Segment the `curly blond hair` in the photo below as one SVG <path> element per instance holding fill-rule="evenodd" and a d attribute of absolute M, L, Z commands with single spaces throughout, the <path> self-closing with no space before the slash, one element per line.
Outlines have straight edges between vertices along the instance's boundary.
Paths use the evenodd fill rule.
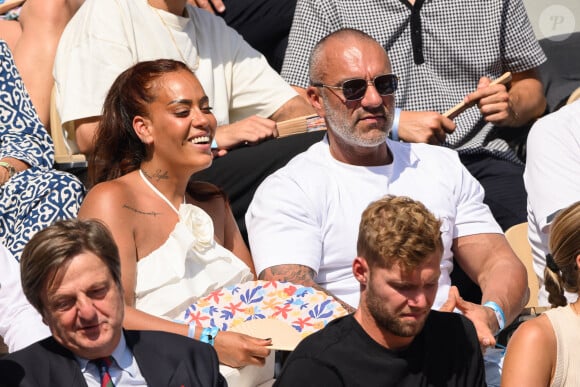
<path fill-rule="evenodd" d="M 377 266 L 389 269 L 396 263 L 407 269 L 412 269 L 420 265 L 428 255 L 438 251 L 442 254 L 443 248 L 440 229 L 441 223 L 423 204 L 408 197 L 389 195 L 370 204 L 363 213 L 360 225 L 357 246 L 357 254 L 365 258 L 370 266 Z"/>

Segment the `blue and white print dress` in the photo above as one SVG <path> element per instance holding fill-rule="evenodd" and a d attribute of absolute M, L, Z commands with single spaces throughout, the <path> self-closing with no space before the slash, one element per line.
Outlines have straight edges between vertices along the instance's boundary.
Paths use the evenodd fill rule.
<path fill-rule="evenodd" d="M 39 119 L 15 65 L 11 52 L 6 43 L 0 39 L 0 160 L 8 157 L 18 159 L 30 165 L 28 169 L 18 173 L 0 187 L 0 241 L 18 260 L 25 245 L 33 234 L 58 220 L 76 217 L 85 192 L 84 186 L 74 175 L 53 169 L 54 151 L 52 139 Z"/>

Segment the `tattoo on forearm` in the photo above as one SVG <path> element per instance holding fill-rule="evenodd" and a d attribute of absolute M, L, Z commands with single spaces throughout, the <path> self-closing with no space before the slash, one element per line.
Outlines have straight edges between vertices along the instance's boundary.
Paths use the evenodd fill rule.
<path fill-rule="evenodd" d="M 143 173 L 148 179 L 158 181 L 162 180 L 166 180 L 169 178 L 168 175 L 168 171 L 162 171 L 159 169 L 152 174 L 152 175 L 145 171 L 143 171 Z"/>
<path fill-rule="evenodd" d="M 152 211 L 150 212 L 145 212 L 134 208 L 126 204 L 122 206 L 124 207 L 123 208 L 127 209 L 135 213 L 143 215 L 154 216 L 154 217 L 160 215 L 161 215 L 161 213 Z"/>
<path fill-rule="evenodd" d="M 260 280 L 292 282 L 293 283 L 314 288 L 327 294 L 334 298 L 350 313 L 354 312 L 356 308 L 354 308 L 333 294 L 316 283 L 314 279 L 316 275 L 315 271 L 307 266 L 299 265 L 280 265 L 267 268 L 260 273 L 259 278 Z"/>
<path fill-rule="evenodd" d="M 311 268 L 301 265 L 280 265 L 267 268 L 260 275 L 260 279 L 291 282 L 308 286 L 314 283 L 315 272 Z"/>

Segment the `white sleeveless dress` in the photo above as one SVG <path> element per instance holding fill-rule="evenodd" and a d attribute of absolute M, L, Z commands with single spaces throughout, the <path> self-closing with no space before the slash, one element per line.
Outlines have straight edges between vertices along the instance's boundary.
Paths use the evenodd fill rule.
<path fill-rule="evenodd" d="M 250 280 L 254 278 L 248 266 L 231 252 L 215 241 L 213 222 L 209 215 L 199 207 L 183 202 L 178 211 L 167 198 L 139 171 L 142 178 L 150 188 L 172 208 L 179 215 L 179 221 L 163 245 L 137 262 L 136 295 L 136 308 L 150 314 L 178 321 L 183 318 L 185 309 L 199 298 L 218 288 Z"/>

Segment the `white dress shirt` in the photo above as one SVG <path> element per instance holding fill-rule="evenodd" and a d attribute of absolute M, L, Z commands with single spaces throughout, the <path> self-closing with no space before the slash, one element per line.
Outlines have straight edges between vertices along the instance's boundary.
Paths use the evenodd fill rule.
<path fill-rule="evenodd" d="M 109 373 L 113 382 L 116 387 L 133 386 L 147 386 L 147 383 L 140 370 L 136 360 L 131 351 L 127 346 L 124 336 L 122 334 L 119 343 L 112 354 L 114 361 L 109 368 Z M 75 356 L 80 366 L 88 387 L 101 387 L 99 370 L 95 363 L 83 358 Z"/>

